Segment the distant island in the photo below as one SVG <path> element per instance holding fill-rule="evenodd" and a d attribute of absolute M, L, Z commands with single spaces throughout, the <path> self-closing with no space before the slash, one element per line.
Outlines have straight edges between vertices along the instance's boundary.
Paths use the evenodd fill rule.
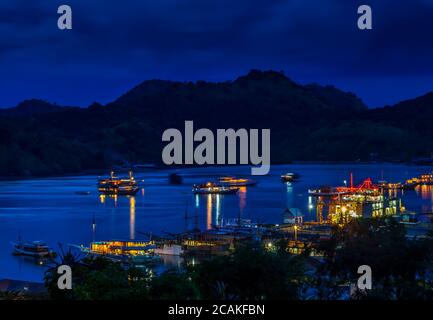
<path fill-rule="evenodd" d="M 161 133 L 168 128 L 183 128 L 185 120 L 194 120 L 195 126 L 212 129 L 223 128 L 271 128 L 271 159 L 273 163 L 285 163 L 293 161 L 408 161 L 414 158 L 429 157 L 433 151 L 433 92 L 390 106 L 370 110 L 356 95 L 328 86 L 322 86 L 315 84 L 301 85 L 291 80 L 281 72 L 253 70 L 247 74 L 232 81 L 220 82 L 183 82 L 156 80 L 145 81 L 112 102 L 105 105 L 95 103 L 86 108 L 61 106 L 37 99 L 25 101 L 12 108 L 0 109 L 0 176 L 35 176 L 79 173 L 85 170 L 102 170 L 113 166 L 141 163 L 161 163 Z"/>

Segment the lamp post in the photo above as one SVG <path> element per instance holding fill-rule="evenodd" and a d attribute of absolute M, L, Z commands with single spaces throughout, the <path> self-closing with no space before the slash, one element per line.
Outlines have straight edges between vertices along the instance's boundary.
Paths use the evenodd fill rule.
<path fill-rule="evenodd" d="M 294 231 L 295 241 L 297 241 L 297 233 L 298 227 L 296 224 L 294 227 Z"/>

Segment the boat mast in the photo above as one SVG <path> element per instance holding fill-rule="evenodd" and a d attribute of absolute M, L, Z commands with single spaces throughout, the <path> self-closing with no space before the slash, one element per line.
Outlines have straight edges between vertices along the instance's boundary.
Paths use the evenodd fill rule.
<path fill-rule="evenodd" d="M 92 242 L 95 242 L 95 238 L 96 224 L 95 215 L 93 212 L 92 223 Z"/>

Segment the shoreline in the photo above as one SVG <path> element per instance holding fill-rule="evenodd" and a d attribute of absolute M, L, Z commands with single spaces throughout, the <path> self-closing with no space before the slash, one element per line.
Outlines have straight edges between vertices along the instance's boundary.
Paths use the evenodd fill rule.
<path fill-rule="evenodd" d="M 388 165 L 402 165 L 418 167 L 433 167 L 433 165 L 419 165 L 411 163 L 396 161 L 318 161 L 314 160 L 310 161 L 294 161 L 287 163 L 274 163 L 270 166 L 299 165 L 375 165 L 385 164 Z M 84 170 L 77 172 L 70 172 L 62 174 L 58 174 L 17 176 L 0 176 L 0 181 L 12 181 L 29 180 L 42 179 L 59 178 L 77 176 L 95 175 L 100 176 L 108 176 L 110 169 L 94 169 L 92 170 Z M 165 170 L 175 170 L 197 168 L 204 168 L 215 167 L 219 168 L 226 167 L 254 167 L 254 165 L 232 164 L 227 164 L 223 165 L 217 164 L 207 165 L 209 164 L 201 165 L 172 165 L 170 166 L 157 164 L 153 167 L 139 168 L 133 168 L 132 170 L 137 173 Z M 115 169 L 113 170 L 117 172 L 126 172 L 131 169 L 124 167 Z"/>

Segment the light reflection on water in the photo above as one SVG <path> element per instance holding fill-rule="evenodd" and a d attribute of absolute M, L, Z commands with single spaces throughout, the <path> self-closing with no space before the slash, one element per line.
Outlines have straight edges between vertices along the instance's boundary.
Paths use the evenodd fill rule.
<path fill-rule="evenodd" d="M 421 185 L 423 186 L 418 186 L 415 188 L 415 192 L 420 196 L 422 200 L 424 200 L 422 207 L 422 212 L 433 212 L 433 186 L 431 185 Z"/>
<path fill-rule="evenodd" d="M 210 228 L 228 218 L 243 217 L 261 223 L 282 223 L 284 208 L 298 208 L 306 220 L 315 219 L 315 209 L 308 194 L 308 189 L 323 185 L 342 185 L 344 180 L 348 180 L 349 173 L 353 171 L 356 185 L 369 176 L 375 181 L 384 179 L 393 182 L 402 181 L 422 173 L 431 171 L 432 168 L 382 164 L 366 165 L 295 165 L 273 166 L 269 175 L 253 177 L 258 182 L 256 186 L 241 188 L 236 195 L 193 195 L 190 188 L 194 184 L 214 180 L 218 177 L 227 175 L 248 176 L 250 172 L 250 167 L 226 167 L 189 168 L 180 171 L 166 170 L 158 170 L 141 173 L 136 173 L 136 177 L 144 180 L 144 188 L 134 197 L 118 197 L 100 196 L 96 189 L 97 176 L 84 176 L 12 181 L 3 181 L 0 185 L 0 278 L 8 278 L 40 281 L 44 269 L 26 260 L 12 255 L 10 241 L 15 241 L 19 233 L 27 240 L 45 240 L 55 249 L 59 249 L 57 244 L 81 244 L 88 245 L 92 240 L 125 239 L 141 239 L 147 233 L 160 234 L 181 232 L 197 225 L 203 229 Z M 402 195 L 404 206 L 409 210 L 417 212 L 433 212 L 433 186 L 422 186 L 413 191 L 398 191 L 397 195 Z M 280 175 L 286 172 L 298 172 L 301 176 L 300 181 L 290 184 L 280 182 Z M 180 174 L 184 179 L 183 185 L 168 185 L 167 175 L 174 172 Z M 91 195 L 77 195 L 76 191 L 90 191 Z M 397 191 L 389 191 L 392 196 Z"/>

